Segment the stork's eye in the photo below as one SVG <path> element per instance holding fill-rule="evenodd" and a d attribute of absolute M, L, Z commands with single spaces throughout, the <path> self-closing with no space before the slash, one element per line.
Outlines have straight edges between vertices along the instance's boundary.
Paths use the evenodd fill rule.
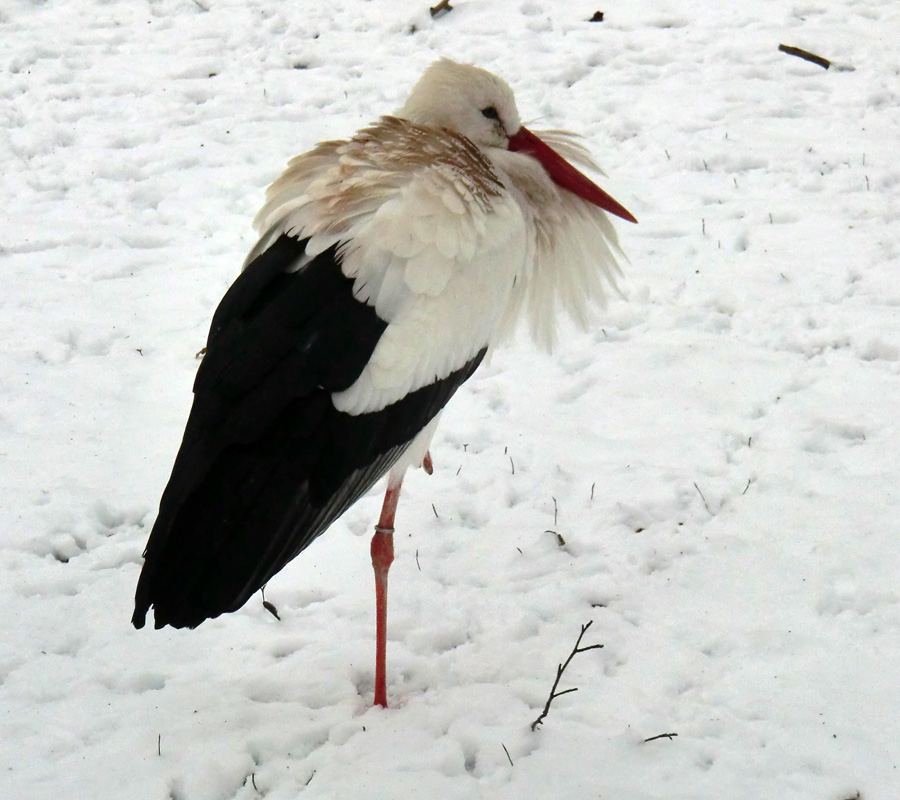
<path fill-rule="evenodd" d="M 481 110 L 482 115 L 486 118 L 495 120 L 499 119 L 499 115 L 495 107 L 491 106 L 485 108 Z"/>

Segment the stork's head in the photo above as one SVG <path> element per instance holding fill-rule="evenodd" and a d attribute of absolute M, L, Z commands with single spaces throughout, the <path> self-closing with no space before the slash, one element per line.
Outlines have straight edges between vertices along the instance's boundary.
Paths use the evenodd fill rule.
<path fill-rule="evenodd" d="M 407 101 L 397 115 L 419 125 L 431 125 L 447 128 L 461 134 L 480 147 L 508 147 L 509 138 L 520 129 L 521 123 L 512 91 L 506 82 L 484 69 L 443 58 L 430 66 L 415 85 Z"/>
<path fill-rule="evenodd" d="M 408 99 L 396 115 L 417 124 L 444 127 L 461 134 L 481 148 L 500 148 L 521 153 L 536 159 L 558 186 L 607 211 L 632 222 L 638 221 L 627 210 L 534 134 L 522 125 L 512 91 L 506 82 L 486 70 L 444 58 L 432 64 L 415 85 Z"/>

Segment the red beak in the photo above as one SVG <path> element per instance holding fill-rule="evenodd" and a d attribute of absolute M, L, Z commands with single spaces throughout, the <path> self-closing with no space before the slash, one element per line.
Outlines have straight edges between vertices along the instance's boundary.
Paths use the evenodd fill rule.
<path fill-rule="evenodd" d="M 522 126 L 518 132 L 509 138 L 509 150 L 525 153 L 537 159 L 554 182 L 562 188 L 572 192 L 587 201 L 630 222 L 637 223 L 636 218 L 621 205 L 534 134 Z"/>

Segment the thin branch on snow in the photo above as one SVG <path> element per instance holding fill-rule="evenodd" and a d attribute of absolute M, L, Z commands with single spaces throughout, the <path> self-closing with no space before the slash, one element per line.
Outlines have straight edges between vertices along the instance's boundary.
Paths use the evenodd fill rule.
<path fill-rule="evenodd" d="M 805 50 L 796 47 L 780 44 L 778 48 L 779 51 L 802 59 L 818 65 L 827 70 L 832 65 L 829 60 Z"/>
<path fill-rule="evenodd" d="M 643 740 L 644 744 L 645 743 L 665 738 L 670 740 L 678 736 L 678 734 L 673 732 L 674 733 L 664 733 L 649 737 Z"/>
<path fill-rule="evenodd" d="M 584 647 L 580 647 L 581 641 L 585 633 L 593 623 L 592 620 L 581 626 L 581 631 L 577 639 L 573 649 L 564 663 L 558 665 L 556 676 L 546 703 L 542 712 L 531 724 L 532 731 L 536 730 L 537 726 L 541 724 L 548 714 L 551 704 L 555 698 L 563 695 L 577 691 L 577 687 L 572 688 L 561 691 L 557 691 L 560 679 L 565 670 L 576 654 L 590 650 L 602 648 L 604 644 L 597 644 Z"/>
<path fill-rule="evenodd" d="M 450 4 L 448 0 L 442 0 L 435 6 L 430 8 L 430 13 L 433 18 L 439 16 L 443 12 L 448 12 L 454 9 Z"/>
<path fill-rule="evenodd" d="M 711 516 L 713 513 L 710 509 L 708 504 L 702 492 L 695 481 L 693 484 L 699 495 L 707 511 Z"/>
<path fill-rule="evenodd" d="M 281 621 L 281 618 L 275 605 L 269 601 L 265 600 L 265 584 L 261 589 L 262 603 L 263 607 L 278 620 Z"/>
<path fill-rule="evenodd" d="M 557 543 L 560 548 L 564 548 L 566 544 L 565 539 L 557 531 L 548 529 L 549 530 L 545 530 L 545 533 L 549 533 L 555 535 L 557 539 Z"/>

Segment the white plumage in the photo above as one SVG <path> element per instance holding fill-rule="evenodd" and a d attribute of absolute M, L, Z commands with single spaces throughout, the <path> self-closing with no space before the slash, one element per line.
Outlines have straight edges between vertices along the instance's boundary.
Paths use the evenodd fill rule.
<path fill-rule="evenodd" d="M 522 126 L 512 93 L 503 81 L 484 70 L 442 59 L 427 70 L 402 108 L 347 140 L 325 142 L 295 159 L 271 188 L 254 224 L 262 235 L 213 319 L 207 355 L 196 380 L 194 409 L 151 537 L 136 600 L 135 625 L 153 605 L 157 624 L 192 625 L 237 607 L 318 535 L 381 475 L 390 470 L 389 490 L 373 546 L 379 614 L 375 701 L 384 705 L 384 629 L 387 569 L 391 561 L 394 508 L 405 468 L 423 461 L 443 406 L 491 348 L 523 318 L 539 345 L 553 346 L 560 310 L 584 326 L 618 276 L 616 234 L 604 211 L 635 219 L 565 160 L 597 169 L 589 155 L 571 134 L 551 130 L 537 136 Z"/>

